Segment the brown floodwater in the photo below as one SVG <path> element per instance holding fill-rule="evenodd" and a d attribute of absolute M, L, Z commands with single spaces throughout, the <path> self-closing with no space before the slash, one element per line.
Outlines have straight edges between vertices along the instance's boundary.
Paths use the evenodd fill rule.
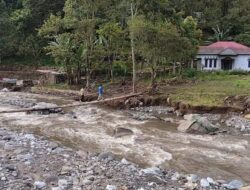
<path fill-rule="evenodd" d="M 140 164 L 145 167 L 152 166 L 159 166 L 170 169 L 173 169 L 190 174 L 197 174 L 206 177 L 212 177 L 215 179 L 224 179 L 228 180 L 237 179 L 250 183 L 250 136 L 235 136 L 226 134 L 222 134 L 214 136 L 204 135 L 196 135 L 181 133 L 176 130 L 177 125 L 158 120 L 138 121 L 134 119 L 125 111 L 105 108 L 91 105 L 93 106 L 76 107 L 65 111 L 73 111 L 77 117 L 77 120 L 68 114 L 58 114 L 44 115 L 20 113 L 4 114 L 0 114 L 0 126 L 9 128 L 15 130 L 38 134 L 56 141 L 77 150 L 93 152 L 104 152 L 111 151 L 120 157 L 123 157 L 130 161 Z M 67 100 L 57 97 L 20 93 L 0 93 L 0 110 L 15 109 L 19 107 L 5 103 L 11 100 L 31 100 L 37 102 L 47 102 L 59 104 L 65 104 L 72 103 L 71 100 Z M 113 134 L 117 128 L 125 128 L 134 131 L 132 135 L 124 136 L 120 138 L 115 138 Z"/>

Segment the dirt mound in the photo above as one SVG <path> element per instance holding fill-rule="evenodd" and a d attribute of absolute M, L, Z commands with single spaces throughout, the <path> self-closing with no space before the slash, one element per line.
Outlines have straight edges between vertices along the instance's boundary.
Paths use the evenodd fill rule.
<path fill-rule="evenodd" d="M 152 96 L 145 94 L 142 95 L 125 99 L 121 99 L 113 101 L 106 103 L 106 105 L 116 108 L 123 109 L 127 109 L 139 107 L 146 106 L 153 106 L 166 105 L 167 103 L 167 99 L 169 99 L 165 96 Z"/>
<path fill-rule="evenodd" d="M 245 113 L 250 113 L 250 96 L 240 96 L 236 95 L 238 96 L 231 96 L 226 98 L 224 102 L 226 104 L 224 105 L 230 106 L 243 108 L 245 111 Z"/>
<path fill-rule="evenodd" d="M 234 112 L 243 112 L 244 110 L 244 109 L 240 107 L 226 106 L 209 106 L 201 105 L 195 106 L 181 102 L 175 102 L 168 98 L 166 102 L 168 103 L 166 104 L 172 107 L 180 113 L 180 115 L 190 114 L 194 113 L 195 114 L 200 114 L 209 113 L 216 114 Z"/>

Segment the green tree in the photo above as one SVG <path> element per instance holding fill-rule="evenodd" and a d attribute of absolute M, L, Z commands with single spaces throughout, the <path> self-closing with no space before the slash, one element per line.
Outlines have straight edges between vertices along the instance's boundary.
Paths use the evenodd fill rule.
<path fill-rule="evenodd" d="M 145 19 L 144 17 L 138 16 L 130 25 L 130 29 L 134 34 L 136 38 L 136 46 L 138 51 L 141 55 L 147 62 L 151 69 L 151 82 L 152 86 L 154 86 L 157 73 L 157 68 L 159 64 L 167 59 L 172 59 L 173 55 L 172 52 L 176 45 L 177 45 L 175 41 L 180 37 L 176 27 L 170 23 L 164 21 L 152 22 Z"/>
<path fill-rule="evenodd" d="M 6 3 L 2 0 L 0 0 L 0 63 L 2 59 L 2 58 L 7 57 L 11 54 L 14 53 L 16 47 L 15 43 L 16 44 L 14 39 L 16 34 L 13 26 L 10 19 L 10 15 L 9 11 L 6 6 Z"/>
<path fill-rule="evenodd" d="M 191 63 L 191 68 L 193 68 L 193 60 L 196 56 L 198 51 L 200 42 L 202 37 L 202 32 L 198 27 L 197 21 L 191 16 L 188 16 L 182 21 L 180 25 L 181 27 L 180 31 L 181 31 L 182 40 L 181 44 L 178 45 L 181 47 L 183 47 L 183 57 L 179 56 L 182 60 L 183 61 L 187 63 Z"/>
<path fill-rule="evenodd" d="M 63 67 L 67 73 L 68 80 L 68 84 L 70 85 L 75 84 L 75 76 L 76 78 L 75 69 L 75 65 L 73 64 L 76 64 L 75 59 L 76 53 L 75 55 L 74 44 L 70 34 L 65 33 L 55 37 L 55 41 L 49 43 L 49 46 L 46 47 L 46 49 L 49 53 L 55 60 L 55 62 Z"/>
<path fill-rule="evenodd" d="M 113 64 L 116 60 L 122 48 L 124 38 L 124 34 L 120 25 L 117 23 L 108 22 L 101 26 L 99 30 L 97 32 L 99 36 L 99 42 L 103 45 L 104 49 L 104 56 L 107 57 L 109 66 L 110 73 L 110 77 L 112 82 L 114 81 L 113 68 Z"/>
<path fill-rule="evenodd" d="M 60 17 L 51 15 L 49 20 L 40 28 L 39 33 L 41 35 L 49 37 L 52 40 L 57 40 L 58 36 L 63 35 L 70 34 L 70 44 L 74 47 L 74 51 L 69 48 L 65 48 L 65 51 L 69 50 L 69 54 L 74 57 L 79 60 L 66 59 L 68 61 L 63 63 L 67 66 L 67 72 L 70 76 L 72 79 L 71 83 L 79 83 L 79 74 L 81 71 L 82 67 L 84 67 L 86 75 L 86 87 L 88 88 L 90 85 L 90 80 L 92 69 L 94 63 L 95 58 L 96 34 L 97 17 L 96 16 L 99 6 L 102 5 L 100 0 L 93 1 L 87 0 L 67 0 L 64 7 L 64 15 L 61 19 Z M 74 61 L 78 64 L 69 64 L 70 61 Z M 62 56 L 63 54 L 54 54 L 54 59 L 58 55 Z M 84 53 L 79 53 L 80 49 L 84 50 Z M 75 72 L 68 72 L 69 70 L 78 70 Z M 64 54 L 67 58 L 67 53 Z M 51 48 L 47 49 L 51 51 Z M 71 75 L 77 75 L 72 77 Z M 81 54 L 81 56 L 77 55 Z M 71 69 L 68 67 L 72 67 Z"/>

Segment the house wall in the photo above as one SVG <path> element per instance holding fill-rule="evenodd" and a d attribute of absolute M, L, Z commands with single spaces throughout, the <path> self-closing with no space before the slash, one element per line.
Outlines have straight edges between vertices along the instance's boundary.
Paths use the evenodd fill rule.
<path fill-rule="evenodd" d="M 201 55 L 196 57 L 199 59 L 201 59 L 201 70 L 207 71 L 211 71 L 215 70 L 214 71 L 222 69 L 221 68 L 221 61 L 219 57 L 220 56 L 212 55 Z M 210 63 L 208 60 L 208 67 L 205 67 L 205 60 L 208 59 L 217 59 L 216 67 L 214 67 L 214 60 L 212 63 L 212 67 L 210 67 Z"/>
<path fill-rule="evenodd" d="M 214 55 L 200 55 L 196 57 L 199 59 L 201 59 L 201 70 L 208 71 L 216 71 L 221 70 L 221 60 L 225 57 L 222 57 Z M 233 70 L 237 70 L 250 71 L 250 68 L 248 66 L 248 60 L 250 59 L 250 55 L 240 55 L 233 58 L 234 59 Z M 205 59 L 211 59 L 209 58 L 213 59 L 217 59 L 217 65 L 215 68 L 214 65 L 211 67 L 209 67 L 209 63 L 208 62 L 208 67 L 205 67 Z"/>
<path fill-rule="evenodd" d="M 248 67 L 248 60 L 250 59 L 250 55 L 240 55 L 236 57 L 235 60 L 233 67 L 233 70 L 239 70 L 250 71 L 250 67 Z"/>

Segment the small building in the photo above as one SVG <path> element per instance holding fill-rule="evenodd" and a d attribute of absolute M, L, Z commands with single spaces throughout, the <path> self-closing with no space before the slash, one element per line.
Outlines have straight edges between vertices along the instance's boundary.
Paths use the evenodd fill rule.
<path fill-rule="evenodd" d="M 42 84 L 49 84 L 53 85 L 54 84 L 65 83 L 67 78 L 65 73 L 61 73 L 53 70 L 36 70 L 37 74 L 38 72 L 40 76 L 41 76 L 39 80 L 41 83 Z"/>
<path fill-rule="evenodd" d="M 207 46 L 200 46 L 199 51 L 197 57 L 197 68 L 200 70 L 210 71 L 229 70 L 250 71 L 250 48 L 241 44 L 234 42 L 220 41 Z"/>

